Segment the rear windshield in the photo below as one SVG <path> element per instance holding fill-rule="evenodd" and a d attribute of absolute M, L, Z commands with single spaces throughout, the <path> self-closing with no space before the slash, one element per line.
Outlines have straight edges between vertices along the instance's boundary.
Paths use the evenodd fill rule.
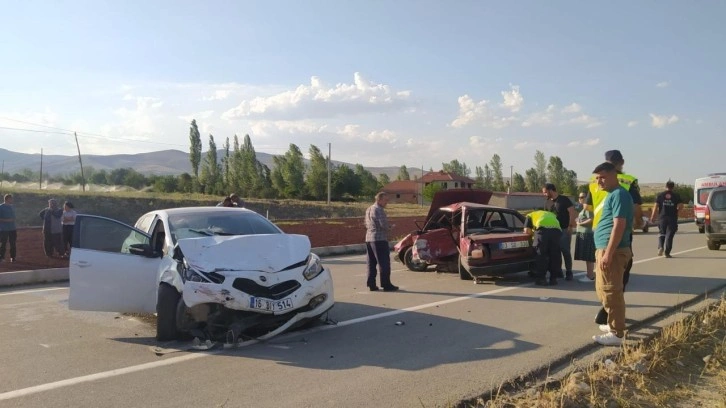
<path fill-rule="evenodd" d="M 719 191 L 712 194 L 710 204 L 711 209 L 716 210 L 726 210 L 726 191 Z"/>
<path fill-rule="evenodd" d="M 713 186 L 709 188 L 702 188 L 697 190 L 697 194 L 698 204 L 702 205 L 706 205 L 708 199 L 709 193 L 713 190 Z"/>

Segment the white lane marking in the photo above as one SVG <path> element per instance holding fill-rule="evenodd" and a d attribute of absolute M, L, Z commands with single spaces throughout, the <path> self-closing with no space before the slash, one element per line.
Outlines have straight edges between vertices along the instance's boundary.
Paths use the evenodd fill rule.
<path fill-rule="evenodd" d="M 7 392 L 0 394 L 0 401 L 7 400 L 74 385 L 151 369 L 171 365 L 204 357 L 216 355 L 226 352 L 226 348 L 218 351 L 196 353 L 127 367 L 39 385 Z M 505 292 L 525 287 L 532 287 L 534 283 L 518 285 L 449 299 L 371 315 L 339 322 L 335 325 L 323 326 L 299 332 L 290 333 L 277 336 L 275 340 L 284 340 L 300 335 L 322 331 L 332 330 L 339 327 L 343 327 L 405 313 L 467 300 Z M 237 348 L 246 347 L 258 343 L 257 339 L 238 344 Z M 705 246 L 675 253 L 680 254 L 703 249 Z M 661 257 L 638 261 L 638 263 L 659 259 Z"/>
<path fill-rule="evenodd" d="M 6 292 L 0 293 L 0 297 L 5 296 L 24 294 L 33 293 L 43 292 L 45 291 L 66 290 L 70 288 L 68 287 L 57 287 L 55 288 L 49 288 L 35 289 L 25 290 Z"/>
<path fill-rule="evenodd" d="M 654 257 L 640 260 L 633 262 L 633 264 L 638 264 L 650 261 L 662 259 L 668 259 L 663 256 L 658 256 Z M 672 255 L 676 255 L 685 254 L 686 253 L 704 249 L 706 248 L 704 245 L 703 247 L 699 247 L 686 250 L 673 253 L 672 254 Z"/>

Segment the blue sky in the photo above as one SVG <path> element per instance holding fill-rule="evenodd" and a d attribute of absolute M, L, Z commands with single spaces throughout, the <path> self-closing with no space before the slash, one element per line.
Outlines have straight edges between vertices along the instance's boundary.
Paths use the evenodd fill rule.
<path fill-rule="evenodd" d="M 211 132 L 219 148 L 229 136 L 249 134 L 257 151 L 282 155 L 293 142 L 306 154 L 312 144 L 325 151 L 331 142 L 333 159 L 370 166 L 401 166 L 436 169 L 455 158 L 472 169 L 486 164 L 499 153 L 508 176 L 509 165 L 522 174 L 533 165 L 536 150 L 559 157 L 584 180 L 609 148 L 623 151 L 627 170 L 644 182 L 664 182 L 669 179 L 684 183 L 711 172 L 726 171 L 724 156 L 726 44 L 726 2 L 639 1 L 591 2 L 567 1 L 369 1 L 70 1 L 60 4 L 44 1 L 5 2 L 0 56 L 0 148 L 28 153 L 75 154 L 73 137 L 51 128 L 78 130 L 82 154 L 133 153 L 166 149 L 188 150 L 188 128 L 192 117 L 199 123 L 205 149 Z"/>

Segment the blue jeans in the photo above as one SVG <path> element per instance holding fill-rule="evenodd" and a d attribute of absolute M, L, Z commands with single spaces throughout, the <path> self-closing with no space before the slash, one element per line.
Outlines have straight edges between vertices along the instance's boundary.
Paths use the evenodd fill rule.
<path fill-rule="evenodd" d="M 571 242 L 572 234 L 566 229 L 562 231 L 560 239 L 560 249 L 564 262 L 565 268 L 567 272 L 572 272 L 572 263 L 571 246 Z"/>

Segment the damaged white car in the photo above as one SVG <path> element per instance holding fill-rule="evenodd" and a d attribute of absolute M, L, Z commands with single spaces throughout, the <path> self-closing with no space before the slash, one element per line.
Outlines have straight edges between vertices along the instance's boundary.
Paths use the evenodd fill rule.
<path fill-rule="evenodd" d="M 258 338 L 269 338 L 290 328 L 303 325 L 319 318 L 334 305 L 333 286 L 330 272 L 313 253 L 308 236 L 288 234 L 259 214 L 246 209 L 219 207 L 195 207 L 154 211 L 141 216 L 133 227 L 109 218 L 78 214 L 75 225 L 69 270 L 70 280 L 69 308 L 73 310 L 102 311 L 129 313 L 157 313 L 157 340 L 170 340 L 189 335 L 210 337 L 223 335 L 228 342 L 248 333 Z"/>

